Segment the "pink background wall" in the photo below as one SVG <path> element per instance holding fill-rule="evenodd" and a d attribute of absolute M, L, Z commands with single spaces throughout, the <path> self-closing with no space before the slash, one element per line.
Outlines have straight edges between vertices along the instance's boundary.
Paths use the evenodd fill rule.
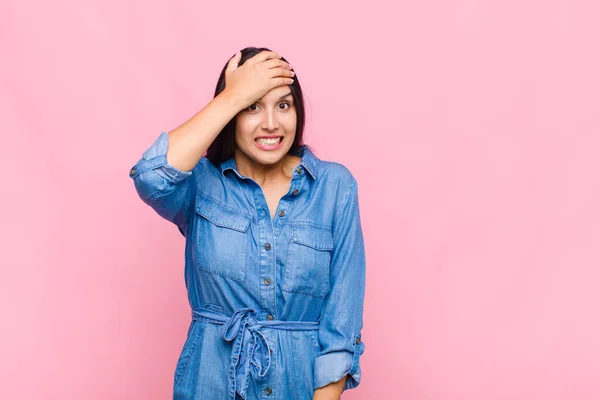
<path fill-rule="evenodd" d="M 170 130 L 198 111 L 211 97 L 221 67 L 235 51 L 251 45 L 271 47 L 291 61 L 305 90 L 308 106 L 307 142 L 316 148 L 318 157 L 344 162 L 358 178 L 368 263 L 362 384 L 343 399 L 469 400 L 474 399 L 600 399 L 600 241 L 599 76 L 597 1 L 370 1 L 365 4 L 301 2 L 92 1 L 22 2 L 11 0 L 0 5 L 0 115 L 2 142 L 0 316 L 0 399 L 168 399 L 171 394 L 173 373 L 190 319 L 183 278 L 184 237 L 139 200 L 127 172 L 162 130 Z"/>

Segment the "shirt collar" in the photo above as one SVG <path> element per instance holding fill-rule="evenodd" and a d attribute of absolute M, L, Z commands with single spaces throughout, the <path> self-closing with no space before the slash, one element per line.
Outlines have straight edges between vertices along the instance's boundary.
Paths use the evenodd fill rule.
<path fill-rule="evenodd" d="M 301 157 L 300 165 L 306 169 L 313 178 L 313 179 L 317 179 L 320 164 L 320 160 L 306 145 L 302 145 L 297 152 L 292 154 Z M 220 167 L 221 173 L 224 177 L 226 170 L 233 170 L 240 178 L 244 177 L 238 172 L 234 157 L 232 157 L 220 163 Z"/>

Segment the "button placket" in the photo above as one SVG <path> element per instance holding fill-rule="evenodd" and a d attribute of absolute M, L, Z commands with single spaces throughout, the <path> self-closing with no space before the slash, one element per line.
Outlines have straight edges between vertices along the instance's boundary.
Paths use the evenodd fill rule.
<path fill-rule="evenodd" d="M 260 268 L 260 274 L 255 278 L 261 287 L 260 291 L 261 317 L 269 321 L 276 318 L 268 312 L 276 312 L 276 296 L 275 285 L 272 285 L 272 278 L 275 273 L 275 253 L 273 248 L 276 235 L 274 231 L 274 225 L 270 216 L 269 209 L 263 192 L 259 185 L 254 182 L 253 189 L 254 200 L 257 210 L 258 240 L 260 244 L 259 250 Z"/>

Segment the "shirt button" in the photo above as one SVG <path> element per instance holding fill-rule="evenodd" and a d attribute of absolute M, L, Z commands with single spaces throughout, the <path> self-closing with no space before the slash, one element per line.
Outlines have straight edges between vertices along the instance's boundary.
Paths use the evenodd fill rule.
<path fill-rule="evenodd" d="M 274 319 L 274 317 L 270 314 L 268 315 L 267 316 L 267 320 L 269 320 L 270 321 Z"/>
<path fill-rule="evenodd" d="M 136 171 L 133 167 L 130 171 L 130 175 L 134 175 Z"/>
<path fill-rule="evenodd" d="M 295 170 L 297 174 L 302 174 L 303 169 L 301 168 L 303 167 L 297 167 Z"/>
<path fill-rule="evenodd" d="M 264 281 L 265 285 L 270 285 L 271 281 L 272 280 L 268 277 L 264 279 Z"/>
<path fill-rule="evenodd" d="M 272 355 L 273 354 L 273 350 L 271 349 L 269 349 L 270 354 Z"/>
<path fill-rule="evenodd" d="M 300 192 L 299 191 L 298 189 L 294 189 L 292 193 L 294 194 L 292 195 L 296 195 Z"/>
<path fill-rule="evenodd" d="M 361 338 L 359 337 L 356 338 L 356 343 L 357 345 L 360 344 L 361 340 Z"/>
<path fill-rule="evenodd" d="M 281 217 L 283 217 L 285 214 L 285 210 L 280 210 L 278 215 Z"/>
<path fill-rule="evenodd" d="M 267 251 L 270 250 L 271 246 L 270 243 L 266 243 L 265 246 L 264 246 Z"/>
<path fill-rule="evenodd" d="M 265 393 L 268 395 L 272 394 L 272 389 L 269 387 L 268 386 L 265 390 Z"/>

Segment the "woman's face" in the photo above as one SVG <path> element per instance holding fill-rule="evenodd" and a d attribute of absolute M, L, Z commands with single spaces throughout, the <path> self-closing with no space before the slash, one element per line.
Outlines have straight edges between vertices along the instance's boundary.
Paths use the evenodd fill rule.
<path fill-rule="evenodd" d="M 255 103 L 237 114 L 236 119 L 235 143 L 238 150 L 246 157 L 257 163 L 266 164 L 275 164 L 287 154 L 293 143 L 296 130 L 296 110 L 289 86 L 281 86 L 271 90 Z"/>

